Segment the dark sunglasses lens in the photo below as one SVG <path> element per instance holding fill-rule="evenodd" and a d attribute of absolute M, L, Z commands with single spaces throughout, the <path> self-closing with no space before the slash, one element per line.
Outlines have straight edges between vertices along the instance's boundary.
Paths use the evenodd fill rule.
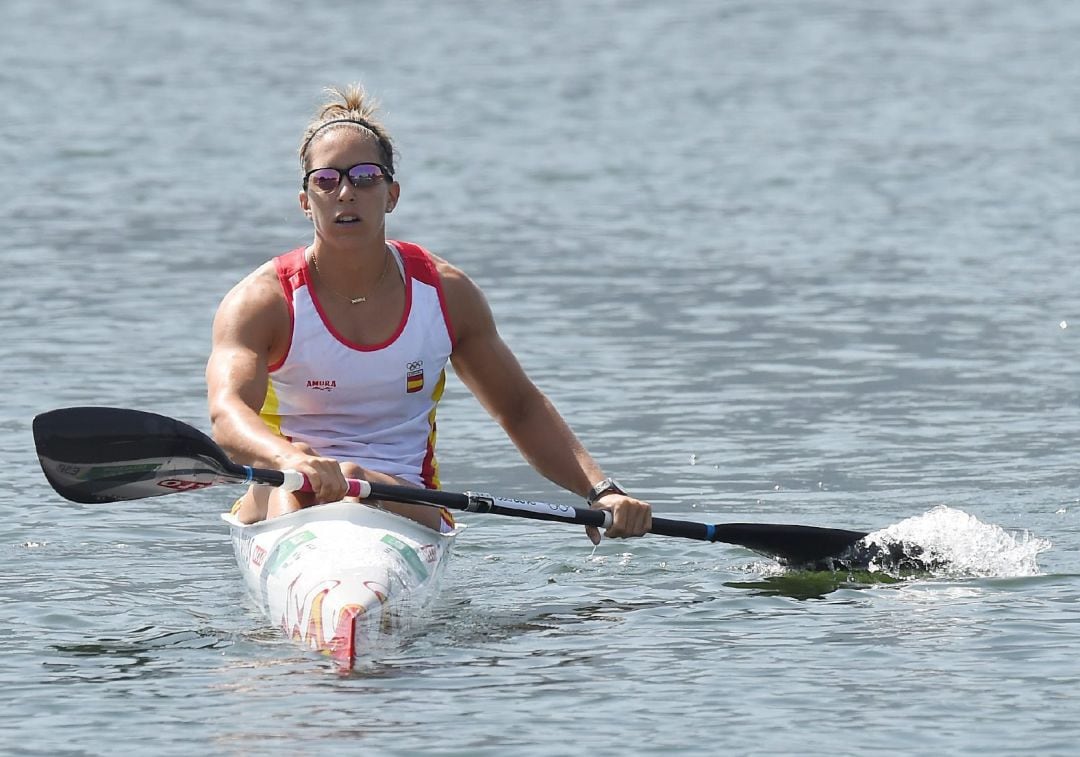
<path fill-rule="evenodd" d="M 341 175 L 336 169 L 326 168 L 312 172 L 309 176 L 309 185 L 313 185 L 318 191 L 328 192 L 332 191 L 338 186 Z"/>
<path fill-rule="evenodd" d="M 351 182 L 356 186 L 369 186 L 374 184 L 382 179 L 384 175 L 380 166 L 372 164 L 357 164 L 348 170 L 348 176 Z"/>

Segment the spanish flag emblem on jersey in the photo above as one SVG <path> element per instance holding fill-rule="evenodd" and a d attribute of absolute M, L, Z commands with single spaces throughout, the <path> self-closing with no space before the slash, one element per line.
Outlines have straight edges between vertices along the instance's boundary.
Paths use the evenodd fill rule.
<path fill-rule="evenodd" d="M 424 386 L 424 379 L 423 362 L 419 360 L 408 364 L 406 378 L 406 389 L 407 393 L 413 393 L 421 391 Z"/>

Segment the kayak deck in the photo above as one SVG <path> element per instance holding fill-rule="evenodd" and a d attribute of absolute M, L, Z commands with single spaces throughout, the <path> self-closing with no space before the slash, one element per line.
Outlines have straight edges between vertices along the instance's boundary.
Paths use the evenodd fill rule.
<path fill-rule="evenodd" d="M 352 667 L 358 656 L 382 636 L 407 630 L 433 596 L 450 554 L 457 531 L 440 533 L 393 513 L 355 502 L 337 502 L 308 508 L 247 526 L 228 513 L 221 516 L 229 525 L 236 560 L 250 593 L 268 619 L 293 640 L 310 649 L 325 652 L 345 667 Z"/>

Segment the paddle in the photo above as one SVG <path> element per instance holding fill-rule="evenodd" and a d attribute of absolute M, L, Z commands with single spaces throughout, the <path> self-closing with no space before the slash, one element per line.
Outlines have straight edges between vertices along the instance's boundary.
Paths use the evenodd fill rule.
<path fill-rule="evenodd" d="M 195 490 L 225 483 L 259 483 L 305 491 L 306 482 L 298 472 L 261 469 L 235 464 L 211 438 L 184 422 L 149 412 L 107 407 L 72 407 L 45 412 L 34 419 L 33 430 L 39 462 L 49 483 L 63 498 L 82 503 L 100 503 L 131 500 Z M 864 532 L 808 526 L 750 523 L 706 524 L 653 517 L 651 534 L 734 544 L 793 563 L 806 563 L 841 555 L 865 536 Z M 459 493 L 350 480 L 350 496 L 441 507 L 464 511 L 608 527 L 612 518 L 608 511 L 505 498 L 471 492 Z"/>

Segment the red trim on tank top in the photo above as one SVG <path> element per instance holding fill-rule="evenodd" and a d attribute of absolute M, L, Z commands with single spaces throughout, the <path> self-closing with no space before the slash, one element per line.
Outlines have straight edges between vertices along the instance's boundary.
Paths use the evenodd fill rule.
<path fill-rule="evenodd" d="M 395 330 L 387 339 L 380 343 L 372 345 L 358 344 L 347 339 L 333 326 L 313 288 L 308 283 L 307 290 L 308 294 L 325 328 L 341 344 L 351 349 L 362 352 L 374 352 L 384 349 L 395 342 L 404 330 L 410 315 L 412 303 L 412 293 L 410 265 L 403 258 L 403 264 L 405 280 L 405 304 L 402 316 Z M 305 268 L 307 268 L 306 257 L 305 255 Z M 398 268 L 395 262 L 394 267 Z"/>
<path fill-rule="evenodd" d="M 455 333 L 449 313 L 441 278 L 429 251 L 414 243 L 392 240 L 387 240 L 398 249 L 402 256 L 403 261 L 410 260 L 414 263 L 413 273 L 418 280 L 435 288 L 452 349 L 456 346 L 456 340 Z"/>
<path fill-rule="evenodd" d="M 306 248 L 301 247 L 274 258 L 274 264 L 278 279 L 283 291 L 289 314 L 290 325 L 285 349 L 280 359 L 268 366 L 268 371 L 273 372 L 277 370 L 285 363 L 291 350 L 293 333 L 295 329 L 294 292 L 299 286 L 308 284 L 307 268 L 305 254 Z"/>
<path fill-rule="evenodd" d="M 283 367 L 290 353 L 295 326 L 294 296 L 301 286 L 305 288 L 325 328 L 338 341 L 349 348 L 364 352 L 371 352 L 386 348 L 400 336 L 408 322 L 412 303 L 412 288 L 410 280 L 414 278 L 435 288 L 452 350 L 456 345 L 456 338 L 440 276 L 431 256 L 423 247 L 414 243 L 392 240 L 387 240 L 399 252 L 406 280 L 405 294 L 406 300 L 403 315 L 394 333 L 381 344 L 363 345 L 352 342 L 339 333 L 330 322 L 311 284 L 310 268 L 306 256 L 306 247 L 300 247 L 274 258 L 275 269 L 284 294 L 290 317 L 290 327 L 286 348 L 281 358 L 267 367 L 270 373 Z"/>

